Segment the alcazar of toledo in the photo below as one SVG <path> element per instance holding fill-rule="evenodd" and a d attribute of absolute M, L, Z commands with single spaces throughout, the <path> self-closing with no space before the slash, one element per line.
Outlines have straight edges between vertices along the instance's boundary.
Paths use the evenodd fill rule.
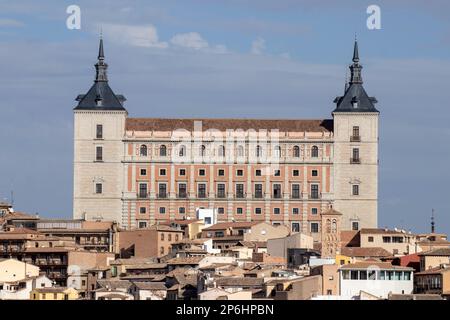
<path fill-rule="evenodd" d="M 94 84 L 87 93 L 77 96 L 78 105 L 74 109 L 74 218 L 96 219 L 101 218 L 118 222 L 122 228 L 144 228 L 163 220 L 176 220 L 195 216 L 197 208 L 215 209 L 217 221 L 266 221 L 273 224 L 288 224 L 293 231 L 313 234 L 321 232 L 321 213 L 331 207 L 341 213 L 341 229 L 346 230 L 377 227 L 378 177 L 378 126 L 379 112 L 375 107 L 377 99 L 368 96 L 363 86 L 357 42 L 354 47 L 353 61 L 350 67 L 351 76 L 342 95 L 337 97 L 331 119 L 305 120 L 221 119 L 184 119 L 130 118 L 124 106 L 125 97 L 114 93 L 109 86 L 102 39 L 100 45 Z"/>

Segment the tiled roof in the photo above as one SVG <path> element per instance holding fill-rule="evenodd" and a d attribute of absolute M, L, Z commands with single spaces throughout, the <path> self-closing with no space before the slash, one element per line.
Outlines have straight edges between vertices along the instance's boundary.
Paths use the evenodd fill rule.
<path fill-rule="evenodd" d="M 155 269 L 166 268 L 168 264 L 164 263 L 146 263 L 142 264 L 134 264 L 126 266 L 127 270 L 140 269 Z"/>
<path fill-rule="evenodd" d="M 133 131 L 171 131 L 179 129 L 185 129 L 189 131 L 194 131 L 194 121 L 202 121 L 202 130 L 214 129 L 224 131 L 228 129 L 241 129 L 245 130 L 252 129 L 257 130 L 264 129 L 268 130 L 277 129 L 283 132 L 330 132 L 333 128 L 333 120 L 324 119 L 310 120 L 286 120 L 282 119 L 278 120 L 256 119 L 205 119 L 173 119 L 151 118 L 126 118 L 126 130 Z"/>
<path fill-rule="evenodd" d="M 449 272 L 450 270 L 450 266 L 444 267 L 438 266 L 424 271 L 418 272 L 414 275 L 431 275 L 440 274 L 444 272 Z"/>
<path fill-rule="evenodd" d="M 120 288 L 125 289 L 129 289 L 130 285 L 131 287 L 131 282 L 127 280 L 113 280 L 103 279 L 99 279 L 98 281 L 97 279 L 97 284 L 102 288 L 107 288 L 113 290 Z"/>
<path fill-rule="evenodd" d="M 359 246 L 360 244 L 360 236 L 359 231 L 347 230 L 343 231 L 341 231 L 341 242 L 343 246 Z"/>
<path fill-rule="evenodd" d="M 240 287 L 257 286 L 261 286 L 265 283 L 263 278 L 249 277 L 224 277 L 222 278 L 217 278 L 216 282 L 217 286 L 236 286 Z"/>
<path fill-rule="evenodd" d="M 134 281 L 133 284 L 134 285 L 138 288 L 142 290 L 167 290 L 167 288 L 164 282 L 150 282 L 138 281 Z"/>
<path fill-rule="evenodd" d="M 346 256 L 353 257 L 388 257 L 393 255 L 388 251 L 383 248 L 379 247 L 343 247 L 341 250 L 341 254 Z"/>
<path fill-rule="evenodd" d="M 419 255 L 424 256 L 449 256 L 450 258 L 450 247 L 446 248 L 440 248 L 424 252 L 419 253 Z"/>
<path fill-rule="evenodd" d="M 242 221 L 240 222 L 224 222 L 215 224 L 207 228 L 204 228 L 203 231 L 207 231 L 220 230 L 231 228 L 249 228 L 262 222 L 258 221 Z"/>
<path fill-rule="evenodd" d="M 194 264 L 199 264 L 199 262 L 205 257 L 177 257 L 179 258 L 174 258 L 167 261 L 167 264 L 170 265 L 175 265 Z"/>

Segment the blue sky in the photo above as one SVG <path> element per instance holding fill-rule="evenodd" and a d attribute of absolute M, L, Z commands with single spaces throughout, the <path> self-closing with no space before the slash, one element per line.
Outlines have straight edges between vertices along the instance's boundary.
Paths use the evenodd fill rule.
<path fill-rule="evenodd" d="M 9 198 L 10 190 L 14 190 L 16 209 L 51 217 L 70 217 L 72 210 L 73 109 L 76 95 L 87 92 L 93 81 L 99 30 L 103 29 L 110 84 L 116 93 L 123 93 L 128 99 L 126 106 L 131 116 L 180 117 L 330 118 L 333 98 L 343 92 L 345 75 L 351 58 L 354 35 L 358 35 L 365 88 L 369 94 L 378 97 L 380 114 L 380 176 L 379 227 L 401 227 L 419 232 L 428 231 L 431 208 L 436 208 L 437 231 L 450 232 L 449 204 L 450 118 L 450 3 L 446 1 L 380 1 L 224 0 L 142 1 L 134 0 L 112 1 L 18 1 L 0 1 L 0 142 L 0 199 Z M 80 5 L 82 19 L 81 30 L 68 30 L 66 8 L 72 4 Z M 381 30 L 368 30 L 366 9 L 371 3 L 381 7 Z"/>

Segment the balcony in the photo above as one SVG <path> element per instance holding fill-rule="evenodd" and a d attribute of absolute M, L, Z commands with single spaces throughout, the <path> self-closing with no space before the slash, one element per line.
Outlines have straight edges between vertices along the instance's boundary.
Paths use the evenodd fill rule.
<path fill-rule="evenodd" d="M 313 193 L 309 194 L 308 198 L 311 200 L 321 199 L 322 196 L 320 192 L 318 193 Z"/>
<path fill-rule="evenodd" d="M 217 194 L 217 198 L 226 198 L 226 193 L 224 192 L 218 192 Z"/>
<path fill-rule="evenodd" d="M 137 192 L 137 197 L 140 199 L 148 199 L 149 197 L 149 193 L 145 192 L 139 192 L 138 194 Z"/>
<path fill-rule="evenodd" d="M 198 193 L 197 194 L 197 198 L 203 199 L 208 197 L 208 193 L 204 192 L 200 192 Z"/>
<path fill-rule="evenodd" d="M 235 196 L 236 199 L 244 199 L 246 197 L 246 193 L 236 193 Z"/>
<path fill-rule="evenodd" d="M 255 193 L 254 196 L 255 199 L 263 199 L 264 196 L 263 193 Z"/>
<path fill-rule="evenodd" d="M 177 194 L 177 198 L 183 199 L 188 198 L 188 193 L 186 192 L 180 192 L 178 193 Z"/>
<path fill-rule="evenodd" d="M 159 199 L 167 199 L 167 197 L 168 197 L 166 192 L 160 192 L 156 194 L 156 197 Z"/>
<path fill-rule="evenodd" d="M 361 162 L 361 158 L 350 158 L 350 164 L 360 164 Z"/>
<path fill-rule="evenodd" d="M 299 193 L 295 194 L 297 193 L 292 193 L 290 198 L 293 199 L 301 199 L 301 197 Z"/>
<path fill-rule="evenodd" d="M 350 142 L 359 142 L 361 141 L 361 137 L 359 135 L 357 136 L 351 136 L 350 138 Z"/>
<path fill-rule="evenodd" d="M 273 194 L 272 197 L 274 199 L 281 199 L 282 198 L 282 194 L 280 193 L 278 194 Z"/>

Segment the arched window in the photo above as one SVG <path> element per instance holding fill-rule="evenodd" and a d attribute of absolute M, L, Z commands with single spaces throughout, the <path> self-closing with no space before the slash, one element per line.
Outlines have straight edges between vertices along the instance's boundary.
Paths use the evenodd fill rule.
<path fill-rule="evenodd" d="M 185 145 L 181 145 L 179 148 L 179 156 L 181 157 L 185 157 L 186 155 L 186 147 Z"/>
<path fill-rule="evenodd" d="M 281 147 L 279 146 L 275 146 L 274 151 L 274 157 L 279 158 L 281 157 Z"/>
<path fill-rule="evenodd" d="M 159 151 L 160 156 L 163 157 L 167 156 L 167 147 L 165 145 L 161 145 Z"/>
<path fill-rule="evenodd" d="M 141 145 L 140 148 L 140 156 L 147 156 L 148 152 L 147 151 L 147 146 L 145 145 Z"/>
<path fill-rule="evenodd" d="M 312 146 L 311 151 L 311 157 L 316 158 L 319 156 L 319 150 L 317 146 Z"/>
<path fill-rule="evenodd" d="M 224 157 L 225 155 L 225 146 L 221 145 L 222 146 L 219 146 L 218 150 L 218 154 L 220 157 Z"/>
<path fill-rule="evenodd" d="M 331 220 L 329 219 L 327 219 L 326 224 L 326 231 L 327 233 L 331 233 Z"/>
<path fill-rule="evenodd" d="M 332 221 L 332 225 L 331 229 L 332 233 L 336 233 L 337 231 L 337 223 L 336 219 L 333 219 Z"/>
<path fill-rule="evenodd" d="M 260 145 L 257 145 L 256 148 L 256 157 L 262 157 L 262 149 Z"/>
<path fill-rule="evenodd" d="M 299 146 L 294 146 L 293 151 L 293 157 L 298 157 L 296 158 L 300 157 L 300 150 Z"/>
<path fill-rule="evenodd" d="M 240 144 L 237 148 L 237 156 L 240 157 L 244 157 L 244 147 L 241 145 Z"/>
<path fill-rule="evenodd" d="M 206 153 L 206 147 L 205 145 L 201 145 L 200 147 L 199 154 L 201 157 L 204 157 Z"/>

